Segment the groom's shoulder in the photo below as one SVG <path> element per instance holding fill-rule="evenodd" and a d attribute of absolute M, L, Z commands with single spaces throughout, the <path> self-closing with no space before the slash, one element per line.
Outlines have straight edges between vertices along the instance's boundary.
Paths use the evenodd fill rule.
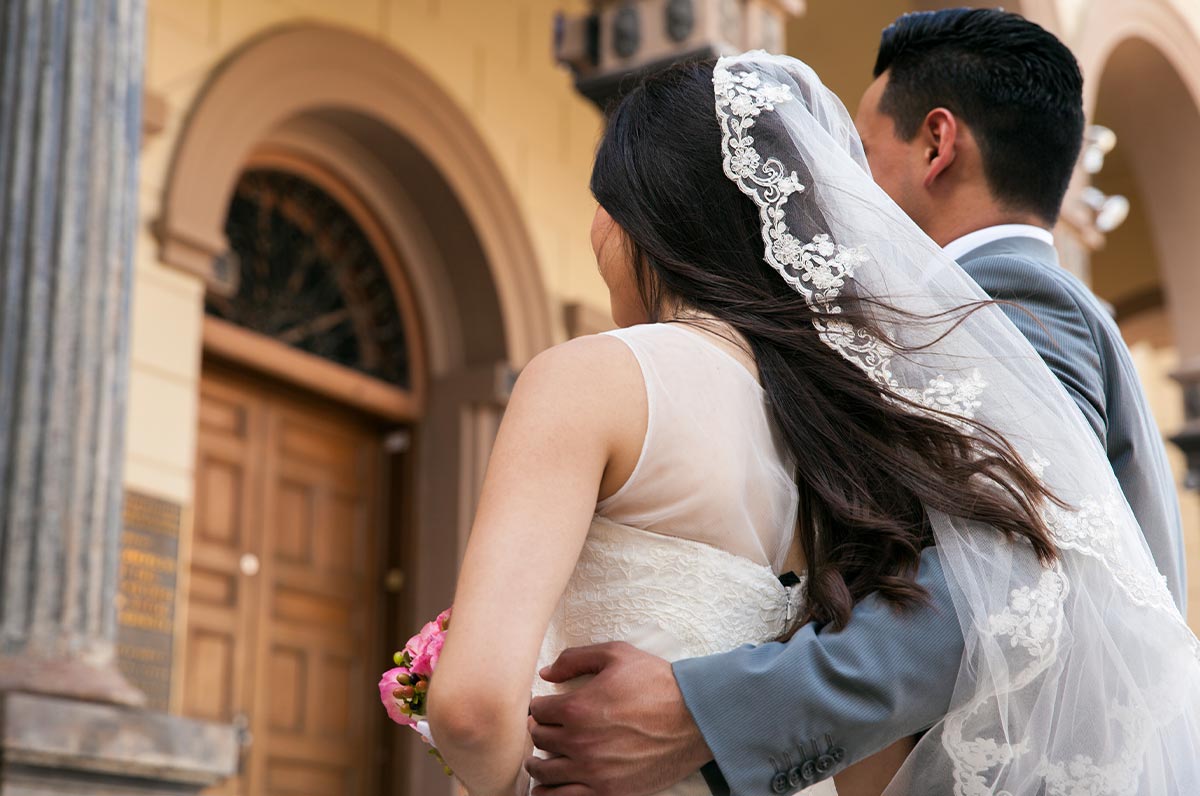
<path fill-rule="evenodd" d="M 960 266 L 995 300 L 1016 302 L 1032 309 L 1039 305 L 1049 309 L 1078 313 L 1079 319 L 1093 327 L 1106 326 L 1110 316 L 1106 309 L 1085 284 L 1058 263 L 1019 253 L 1002 252 L 965 257 Z"/>

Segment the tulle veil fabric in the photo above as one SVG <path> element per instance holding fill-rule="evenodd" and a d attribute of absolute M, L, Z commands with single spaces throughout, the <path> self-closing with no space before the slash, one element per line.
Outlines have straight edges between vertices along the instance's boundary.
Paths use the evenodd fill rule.
<path fill-rule="evenodd" d="M 929 409 L 979 421 L 1005 436 L 1069 509 L 1046 503 L 1042 509 L 1063 556 L 1054 566 L 1043 566 L 1025 543 L 1008 541 L 988 527 L 934 511 L 928 512 L 966 645 L 950 712 L 924 736 L 886 793 L 892 794 L 1120 796 L 1200 793 L 1200 645 L 1174 604 L 1097 438 L 1057 379 L 1000 310 L 989 306 L 965 316 L 955 309 L 988 298 L 872 181 L 859 137 L 842 103 L 797 59 L 756 52 L 720 59 L 714 73 L 715 110 L 723 132 L 724 171 L 760 208 L 766 261 L 819 312 L 821 339 L 880 383 Z M 838 301 L 850 293 L 881 298 L 892 308 L 945 322 L 917 323 L 889 308 L 872 309 L 885 338 L 923 349 L 899 354 L 894 346 L 841 321 Z"/>

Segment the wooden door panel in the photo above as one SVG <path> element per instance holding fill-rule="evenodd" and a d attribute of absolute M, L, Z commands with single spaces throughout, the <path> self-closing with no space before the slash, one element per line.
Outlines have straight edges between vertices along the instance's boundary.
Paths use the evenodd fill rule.
<path fill-rule="evenodd" d="M 234 683 L 236 652 L 235 647 L 236 641 L 228 631 L 204 628 L 199 622 L 192 622 L 187 637 L 187 646 L 189 657 L 201 665 L 190 667 L 184 680 L 184 706 L 189 716 L 220 722 L 227 722 L 234 713 Z"/>
<path fill-rule="evenodd" d="M 368 465 L 365 459 L 362 439 L 356 435 L 324 422 L 319 418 L 305 417 L 293 412 L 285 412 L 280 419 L 278 444 L 282 461 L 289 463 L 307 464 L 315 468 L 328 480 L 338 480 L 351 484 L 364 475 Z"/>
<path fill-rule="evenodd" d="M 271 684 L 266 709 L 274 726 L 261 750 L 265 792 L 294 792 L 298 794 L 363 794 L 373 745 L 366 741 L 375 725 L 365 714 L 371 703 L 374 678 L 367 674 L 379 655 L 372 633 L 378 581 L 368 554 L 373 543 L 380 453 L 377 433 L 351 421 L 336 421 L 292 402 L 271 402 L 265 468 L 264 602 L 262 612 L 265 657 Z M 289 699 L 274 695 L 275 677 L 288 685 Z"/>
<path fill-rule="evenodd" d="M 218 437 L 228 437 L 236 439 L 245 439 L 247 432 L 249 407 L 245 403 L 245 396 L 225 385 L 216 385 L 209 380 L 210 388 L 198 409 L 199 425 L 208 434 Z"/>
<path fill-rule="evenodd" d="M 314 560 L 315 519 L 317 496 L 313 487 L 299 479 L 284 478 L 279 485 L 277 497 L 274 528 L 274 555 L 277 562 L 311 566 Z"/>
<path fill-rule="evenodd" d="M 233 549 L 240 549 L 244 546 L 243 534 L 245 475 L 243 467 L 238 463 L 205 453 L 198 466 L 197 503 L 205 508 L 198 512 L 195 525 L 195 538 L 206 546 L 211 545 Z"/>
<path fill-rule="evenodd" d="M 201 386 L 194 523 L 190 561 L 186 643 L 183 683 L 183 712 L 188 715 L 229 724 L 246 711 L 253 684 L 248 676 L 254 664 L 254 627 L 257 596 L 254 582 L 240 570 L 241 557 L 257 549 L 261 506 L 256 496 L 261 487 L 259 462 L 252 452 L 262 444 L 262 403 L 254 393 L 226 380 L 205 378 Z M 246 793 L 243 778 L 236 776 L 209 793 L 230 796 Z"/>
<path fill-rule="evenodd" d="M 371 725 L 365 714 L 373 678 L 367 675 L 375 606 L 376 573 L 369 572 L 366 551 L 374 539 L 376 487 L 372 478 L 365 477 L 381 455 L 377 437 L 347 424 L 333 424 L 288 405 L 275 418 L 269 492 L 273 507 L 267 554 L 270 559 L 268 623 L 278 671 L 304 672 L 304 680 L 289 681 L 306 692 L 298 699 L 305 709 L 292 711 L 277 705 L 275 715 L 288 720 L 289 728 L 273 734 L 266 764 L 268 781 L 301 792 L 361 794 L 370 744 L 366 742 Z M 311 775 L 301 782 L 278 770 L 280 766 L 294 767 L 297 760 L 305 761 Z"/>
<path fill-rule="evenodd" d="M 204 607 L 213 606 L 219 609 L 231 609 L 236 605 L 238 586 L 236 578 L 231 573 L 218 571 L 209 567 L 193 567 L 190 575 L 189 596 L 193 603 L 193 610 L 203 610 Z"/>
<path fill-rule="evenodd" d="M 257 752 L 262 754 L 266 763 L 273 760 L 309 761 L 323 767 L 357 770 L 363 767 L 350 759 L 362 753 L 355 745 L 344 739 L 335 739 L 275 733 L 261 745 Z M 272 773 L 268 764 L 264 769 L 267 773 L 267 779 L 271 779 Z M 342 791 L 323 796 L 342 796 Z M 256 739 L 255 745 L 260 746 Z"/>
<path fill-rule="evenodd" d="M 348 599 L 328 596 L 316 590 L 304 587 L 292 586 L 285 583 L 277 583 L 274 588 L 272 617 L 273 623 L 293 623 L 318 630 L 330 627 L 349 628 L 355 620 L 354 603 Z"/>
<path fill-rule="evenodd" d="M 364 704 L 361 700 L 345 698 L 355 692 L 364 679 L 365 670 L 362 659 L 356 656 L 327 653 L 322 658 L 322 679 L 326 682 L 340 684 L 338 688 L 332 689 L 316 706 L 313 725 L 315 734 L 323 738 L 356 738 L 362 733 L 355 730 L 364 724 L 362 710 Z"/>
<path fill-rule="evenodd" d="M 367 564 L 369 509 L 358 496 L 352 494 L 337 493 L 330 495 L 326 508 L 328 513 L 327 521 L 331 527 L 338 529 L 339 533 L 322 534 L 317 557 L 318 567 L 333 575 L 344 575 L 352 578 L 361 577 L 365 572 Z"/>
<path fill-rule="evenodd" d="M 270 772 L 268 783 L 269 793 L 292 796 L 330 796 L 334 794 L 347 794 L 361 792 L 355 781 L 354 772 L 346 765 L 322 763 L 311 758 L 292 758 L 285 756 L 268 757 L 267 764 Z"/>
<path fill-rule="evenodd" d="M 206 375 L 203 384 L 197 474 L 197 504 L 189 599 L 188 671 L 185 676 L 185 708 L 190 714 L 227 722 L 240 711 L 248 715 L 255 740 L 244 760 L 243 776 L 215 792 L 241 796 L 358 796 L 365 793 L 374 745 L 368 741 L 379 725 L 373 698 L 380 653 L 374 636 L 380 578 L 373 552 L 377 540 L 379 480 L 382 454 L 377 431 L 352 416 L 312 407 L 236 377 Z M 239 562 L 249 553 L 261 567 L 255 574 L 242 573 Z"/>
<path fill-rule="evenodd" d="M 311 708 L 308 698 L 312 667 L 309 661 L 309 651 L 301 646 L 275 643 L 268 656 L 268 670 L 271 685 L 268 696 L 268 720 L 271 733 L 282 733 L 301 734 L 305 726 L 307 714 Z"/>

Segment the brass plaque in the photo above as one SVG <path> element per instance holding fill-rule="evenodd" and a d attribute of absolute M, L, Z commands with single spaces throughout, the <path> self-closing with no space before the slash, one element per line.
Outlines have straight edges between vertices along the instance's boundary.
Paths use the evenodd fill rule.
<path fill-rule="evenodd" d="M 167 711 L 170 701 L 179 539 L 182 511 L 179 505 L 165 500 L 127 491 L 124 501 L 117 602 L 117 657 L 120 670 L 131 683 L 146 694 L 148 708 Z"/>

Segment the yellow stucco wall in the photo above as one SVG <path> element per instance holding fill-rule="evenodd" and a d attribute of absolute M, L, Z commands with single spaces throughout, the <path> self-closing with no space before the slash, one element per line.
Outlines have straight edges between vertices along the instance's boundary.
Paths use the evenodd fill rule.
<path fill-rule="evenodd" d="M 147 25 L 146 90 L 164 98 L 168 107 L 164 130 L 146 139 L 142 152 L 130 403 L 126 471 L 126 486 L 188 503 L 191 499 L 204 290 L 198 279 L 160 263 L 151 225 L 158 216 L 172 157 L 189 109 L 217 65 L 247 42 L 270 28 L 306 22 L 340 26 L 381 40 L 416 61 L 463 110 L 485 142 L 517 202 L 533 245 L 556 323 L 563 303 L 581 301 L 607 311 L 607 295 L 595 269 L 587 234 L 594 206 L 586 185 L 601 121 L 598 111 L 574 92 L 569 73 L 553 64 L 550 40 L 555 11 L 579 11 L 583 0 L 491 0 L 482 3 L 457 0 L 149 0 Z"/>

